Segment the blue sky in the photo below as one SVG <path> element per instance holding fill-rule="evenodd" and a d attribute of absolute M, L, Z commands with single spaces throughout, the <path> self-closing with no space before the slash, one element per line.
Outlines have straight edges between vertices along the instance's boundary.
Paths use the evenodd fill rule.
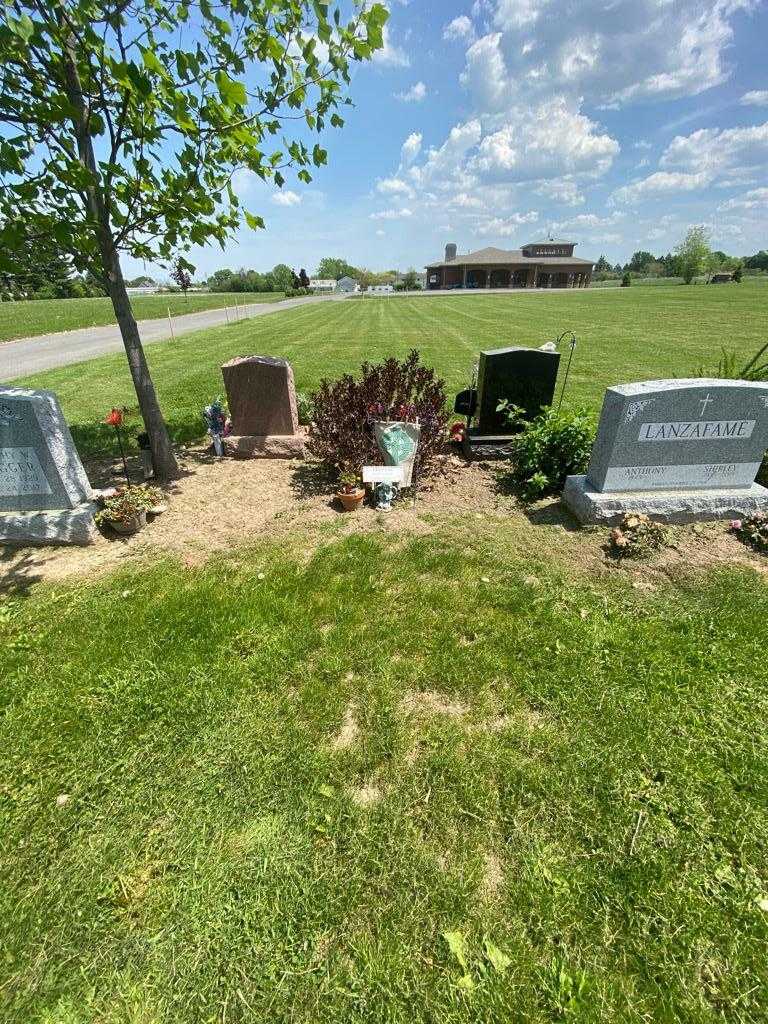
<path fill-rule="evenodd" d="M 741 256 L 768 247 L 768 2 L 762 0 L 398 0 L 392 0 L 385 47 L 373 63 L 355 69 L 346 126 L 323 135 L 330 161 L 309 186 L 289 180 L 280 194 L 242 171 L 235 177 L 238 191 L 248 208 L 266 218 L 266 231 L 242 230 L 224 252 L 211 248 L 192 253 L 200 277 L 222 266 L 267 269 L 279 261 L 313 271 L 322 255 L 335 255 L 374 269 L 419 267 L 441 255 L 446 241 L 456 241 L 461 252 L 489 245 L 512 248 L 551 232 L 578 241 L 577 255 L 623 262 L 637 249 L 668 252 L 691 224 L 707 224 L 715 247 Z M 127 259 L 129 273 L 141 267 Z"/>

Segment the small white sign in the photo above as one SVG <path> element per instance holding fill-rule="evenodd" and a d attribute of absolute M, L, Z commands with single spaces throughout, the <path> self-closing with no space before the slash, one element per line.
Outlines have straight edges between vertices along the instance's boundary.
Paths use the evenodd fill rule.
<path fill-rule="evenodd" d="M 403 479 L 404 469 L 402 466 L 362 466 L 362 473 L 363 483 L 376 483 L 380 482 L 393 483 L 401 483 Z"/>

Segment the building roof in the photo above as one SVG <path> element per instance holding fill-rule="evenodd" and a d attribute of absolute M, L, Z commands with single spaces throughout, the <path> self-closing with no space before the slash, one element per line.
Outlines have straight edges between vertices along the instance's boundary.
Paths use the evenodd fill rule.
<path fill-rule="evenodd" d="M 575 257 L 556 256 L 550 257 L 525 257 L 521 249 L 511 250 L 505 250 L 494 247 L 488 247 L 466 254 L 459 254 L 452 260 L 448 261 L 442 260 L 426 265 L 428 269 L 451 266 L 460 266 L 465 264 L 478 265 L 498 265 L 512 264 L 522 266 L 535 264 L 539 265 L 543 259 L 551 260 L 552 265 L 569 266 L 594 266 L 595 261 L 588 260 Z M 528 243 L 532 245 L 545 243 Z"/>
<path fill-rule="evenodd" d="M 557 245 L 567 245 L 574 246 L 579 243 L 569 240 L 561 239 L 547 238 L 547 239 L 526 243 L 526 247 L 534 246 Z"/>

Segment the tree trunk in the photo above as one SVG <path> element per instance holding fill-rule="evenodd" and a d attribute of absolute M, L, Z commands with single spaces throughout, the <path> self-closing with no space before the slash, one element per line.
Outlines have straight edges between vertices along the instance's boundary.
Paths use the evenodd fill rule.
<path fill-rule="evenodd" d="M 73 121 L 79 158 L 89 173 L 89 181 L 85 187 L 88 212 L 95 228 L 103 273 L 121 333 L 140 409 L 150 444 L 156 478 L 162 482 L 179 476 L 179 471 L 146 360 L 124 281 L 112 230 L 108 206 L 103 190 L 103 181 L 95 158 L 88 120 L 88 112 L 78 72 L 74 38 L 69 37 L 65 51 L 65 73 L 68 98 L 74 111 Z"/>
<path fill-rule="evenodd" d="M 108 275 L 108 290 L 122 337 L 143 421 L 149 438 L 156 478 L 162 482 L 178 477 L 179 471 L 146 360 L 138 329 L 124 282 L 118 255 L 113 246 L 113 253 Z"/>

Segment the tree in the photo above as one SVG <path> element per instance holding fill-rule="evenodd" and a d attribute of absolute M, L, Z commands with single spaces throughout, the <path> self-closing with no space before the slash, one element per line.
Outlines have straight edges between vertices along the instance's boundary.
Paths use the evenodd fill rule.
<path fill-rule="evenodd" d="M 338 280 L 344 276 L 348 276 L 357 279 L 359 273 L 357 269 L 349 264 L 345 259 L 339 258 L 322 258 L 319 264 L 316 277 L 323 279 L 331 279 Z"/>
<path fill-rule="evenodd" d="M 680 272 L 686 284 L 690 284 L 694 278 L 704 272 L 711 254 L 709 242 L 709 233 L 704 226 L 696 226 L 690 228 L 675 250 L 679 258 L 679 264 Z"/>
<path fill-rule="evenodd" d="M 293 286 L 293 280 L 294 274 L 292 269 L 285 264 L 277 264 L 271 272 L 271 276 L 273 284 L 273 290 L 284 292 L 290 290 Z"/>
<path fill-rule="evenodd" d="M 595 272 L 601 273 L 610 272 L 612 268 L 605 256 L 602 253 L 595 267 Z"/>
<path fill-rule="evenodd" d="M 636 251 L 633 255 L 628 265 L 627 269 L 638 274 L 644 274 L 648 265 L 655 262 L 655 257 L 652 253 L 645 251 Z"/>
<path fill-rule="evenodd" d="M 317 0 L 201 0 L 193 5 L 181 0 L 11 0 L 0 17 L 0 230 L 1 272 L 23 264 L 26 247 L 49 240 L 72 258 L 76 270 L 91 270 L 107 288 L 119 326 L 159 479 L 174 477 L 177 467 L 123 279 L 120 254 L 167 263 L 176 253 L 213 240 L 222 245 L 243 220 L 253 229 L 264 226 L 261 218 L 241 209 L 230 179 L 240 167 L 281 188 L 288 166 L 305 182 L 311 181 L 310 168 L 326 163 L 326 151 L 317 143 L 310 149 L 302 137 L 280 141 L 284 119 L 301 120 L 309 133 L 344 124 L 338 112 L 350 80 L 350 62 L 369 59 L 382 44 L 387 12 L 379 2 L 368 7 L 355 0 L 352 19 L 344 23 Z"/>
<path fill-rule="evenodd" d="M 189 265 L 183 259 L 179 258 L 174 263 L 170 276 L 172 281 L 180 288 L 184 295 L 187 302 L 187 292 L 192 282 L 192 277 L 188 269 Z"/>
<path fill-rule="evenodd" d="M 403 275 L 402 280 L 405 290 L 416 290 L 418 284 L 418 280 L 415 268 L 411 268 Z"/>

